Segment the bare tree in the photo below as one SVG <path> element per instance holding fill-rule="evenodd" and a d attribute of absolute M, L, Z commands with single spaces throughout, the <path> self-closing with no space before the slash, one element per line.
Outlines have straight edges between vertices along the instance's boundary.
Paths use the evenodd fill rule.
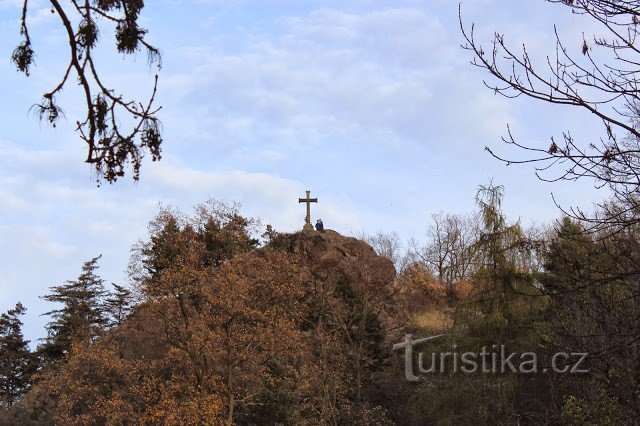
<path fill-rule="evenodd" d="M 427 265 L 433 272 L 441 284 L 449 284 L 462 279 L 468 278 L 471 273 L 474 260 L 475 246 L 478 236 L 478 217 L 474 215 L 458 215 L 439 213 L 432 215 L 432 223 L 427 230 L 427 242 L 425 246 L 419 246 L 415 240 L 411 242 L 413 257 Z"/>
<path fill-rule="evenodd" d="M 377 254 L 392 261 L 395 267 L 398 272 L 402 271 L 406 265 L 407 261 L 407 257 L 404 251 L 404 246 L 398 234 L 394 231 L 387 233 L 379 231 L 375 234 L 367 234 L 363 232 L 356 237 L 370 244 Z"/>
<path fill-rule="evenodd" d="M 517 141 L 509 128 L 503 141 L 519 148 L 526 156 L 520 159 L 506 158 L 486 147 L 494 157 L 508 164 L 534 163 L 536 167 L 536 176 L 546 181 L 593 179 L 598 187 L 609 186 L 618 203 L 627 207 L 612 216 L 604 204 L 600 210 L 607 213 L 592 217 L 578 209 L 572 209 L 567 213 L 592 224 L 609 226 L 624 223 L 636 223 L 640 218 L 636 213 L 638 206 L 637 192 L 640 188 L 640 79 L 640 48 L 638 41 L 640 18 L 640 3 L 636 0 L 546 0 L 570 9 L 574 13 L 597 23 L 606 35 L 589 37 L 583 34 L 582 44 L 570 47 L 560 38 L 558 30 L 554 26 L 555 42 L 554 54 L 541 63 L 535 63 L 524 45 L 521 49 L 509 45 L 503 34 L 495 33 L 490 47 L 486 48 L 474 36 L 474 26 L 465 27 L 460 12 L 460 28 L 467 43 L 462 46 L 473 54 L 472 64 L 485 70 L 493 77 L 484 84 L 494 91 L 509 98 L 524 96 L 549 103 L 572 106 L 592 113 L 595 120 L 602 121 L 603 133 L 598 143 L 576 140 L 568 129 L 562 135 L 562 139 L 552 138 L 548 147 L 529 146 Z"/>
<path fill-rule="evenodd" d="M 76 121 L 76 129 L 88 147 L 86 162 L 94 167 L 99 183 L 103 178 L 111 184 L 125 174 L 125 168 L 129 163 L 133 170 L 133 179 L 138 180 L 143 152 L 148 149 L 154 161 L 160 159 L 162 138 L 160 134 L 160 124 L 156 115 L 160 108 L 154 106 L 158 77 L 154 77 L 152 93 L 146 103 L 129 100 L 109 87 L 94 62 L 93 51 L 99 40 L 98 22 L 103 21 L 114 25 L 117 51 L 124 54 L 131 54 L 143 48 L 147 51 L 149 65 L 155 64 L 161 68 L 160 51 L 145 40 L 147 30 L 138 26 L 138 19 L 145 3 L 141 0 L 71 0 L 68 5 L 56 0 L 50 0 L 51 12 L 58 15 L 69 45 L 69 55 L 68 64 L 58 84 L 51 90 L 43 94 L 42 102 L 33 106 L 37 114 L 54 126 L 63 112 L 56 102 L 56 96 L 69 82 L 77 81 L 84 95 L 87 113 L 84 119 Z M 28 75 L 35 56 L 27 24 L 28 0 L 23 0 L 21 19 L 21 29 L 22 41 L 13 52 L 12 59 L 18 70 Z M 123 122 L 131 123 L 130 129 L 123 129 Z M 79 21 L 74 29 L 74 21 Z"/>

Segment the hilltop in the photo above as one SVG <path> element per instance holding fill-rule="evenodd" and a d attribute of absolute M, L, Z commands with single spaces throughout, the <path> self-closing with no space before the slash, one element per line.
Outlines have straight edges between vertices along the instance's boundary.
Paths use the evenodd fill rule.
<path fill-rule="evenodd" d="M 237 246 L 217 235 L 227 245 L 201 244 L 188 227 L 181 229 L 167 221 L 147 256 L 156 267 L 141 283 L 145 298 L 122 323 L 96 336 L 92 341 L 76 341 L 63 361 L 44 372 L 41 379 L 12 410 L 13 421 L 26 424 L 77 423 L 204 423 L 325 423 L 382 424 L 390 422 L 387 412 L 374 401 L 372 377 L 390 355 L 386 347 L 385 312 L 396 271 L 390 261 L 377 255 L 367 243 L 332 231 L 281 234 L 263 248 L 237 250 Z M 233 254 L 217 264 L 211 257 L 226 251 Z M 171 263 L 161 262 L 170 254 Z"/>

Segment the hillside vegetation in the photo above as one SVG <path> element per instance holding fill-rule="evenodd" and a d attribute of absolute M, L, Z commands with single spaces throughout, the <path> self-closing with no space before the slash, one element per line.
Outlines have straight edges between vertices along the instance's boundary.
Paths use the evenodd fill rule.
<path fill-rule="evenodd" d="M 237 207 L 214 201 L 198 207 L 192 217 L 165 208 L 150 222 L 148 239 L 135 246 L 129 267 L 131 284 L 108 289 L 98 274 L 99 257 L 87 261 L 77 279 L 52 287 L 45 299 L 57 304 L 49 314 L 48 335 L 32 353 L 20 331 L 21 304 L 0 317 L 0 390 L 2 394 L 2 424 L 400 424 L 625 423 L 640 416 L 639 355 L 638 349 L 640 298 L 635 272 L 639 235 L 635 226 L 609 235 L 586 233 L 580 223 L 567 219 L 545 231 L 524 230 L 517 222 L 511 224 L 501 212 L 502 188 L 491 186 L 479 189 L 476 213 L 466 216 L 434 215 L 425 246 L 414 242 L 405 254 L 391 233 L 364 237 L 368 242 L 330 230 L 281 234 L 270 228 L 257 239 L 257 221 L 242 216 Z M 414 339 L 445 334 L 413 350 L 423 352 L 427 369 L 432 354 L 497 351 L 503 347 L 514 353 L 536 353 L 540 371 L 460 371 L 452 354 L 435 372 L 421 372 L 417 383 L 405 379 L 405 353 L 391 349 L 409 333 Z M 544 371 L 557 351 L 588 354 L 581 367 L 589 373 Z"/>

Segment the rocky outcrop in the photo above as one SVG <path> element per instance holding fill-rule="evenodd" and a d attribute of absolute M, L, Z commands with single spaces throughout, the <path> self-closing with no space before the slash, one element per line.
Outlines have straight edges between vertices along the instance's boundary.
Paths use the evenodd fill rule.
<path fill-rule="evenodd" d="M 319 231 L 303 231 L 292 234 L 283 234 L 276 236 L 269 246 L 298 255 L 304 260 L 316 278 L 325 279 L 340 272 L 352 282 L 365 282 L 371 285 L 383 286 L 392 285 L 396 272 L 393 264 L 389 259 L 379 256 L 370 245 L 356 238 L 344 236 L 332 230 Z"/>

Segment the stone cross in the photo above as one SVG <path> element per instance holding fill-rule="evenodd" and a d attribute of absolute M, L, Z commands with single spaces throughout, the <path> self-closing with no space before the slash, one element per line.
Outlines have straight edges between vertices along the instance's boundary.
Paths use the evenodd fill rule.
<path fill-rule="evenodd" d="M 314 229 L 312 224 L 311 223 L 310 207 L 310 203 L 317 203 L 319 199 L 315 198 L 310 198 L 310 191 L 306 190 L 306 198 L 299 198 L 299 203 L 306 203 L 306 214 L 305 225 L 303 226 L 303 230 L 310 230 L 312 231 Z"/>

